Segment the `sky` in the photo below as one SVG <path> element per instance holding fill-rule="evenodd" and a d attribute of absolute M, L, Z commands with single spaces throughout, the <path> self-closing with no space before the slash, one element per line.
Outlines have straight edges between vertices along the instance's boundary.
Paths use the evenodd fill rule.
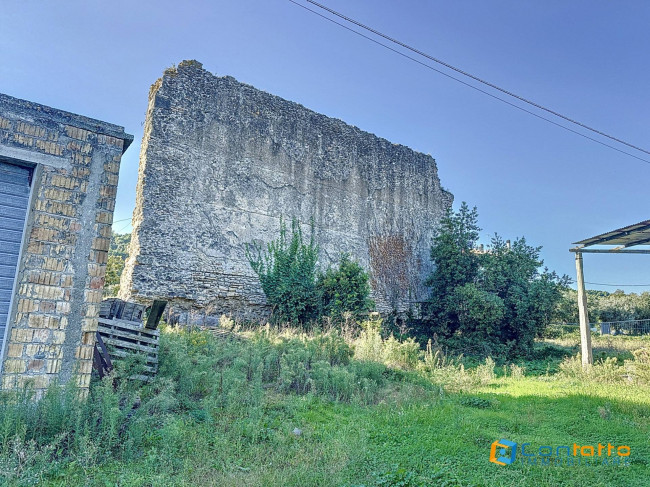
<path fill-rule="evenodd" d="M 390 51 L 285 0 L 201 0 L 78 1 L 0 0 L 0 89 L 2 93 L 124 126 L 136 138 L 123 157 L 113 230 L 127 233 L 135 199 L 138 161 L 149 87 L 167 68 L 185 59 L 197 59 L 211 73 L 227 75 L 436 158 L 442 185 L 455 195 L 455 209 L 464 201 L 478 208 L 482 242 L 487 243 L 495 232 L 510 240 L 524 235 L 530 244 L 543 247 L 541 254 L 549 268 L 576 278 L 570 243 L 650 218 L 648 211 L 650 164 L 615 151 L 513 108 Z M 602 131 L 650 150 L 650 49 L 650 3 L 642 0 L 615 2 L 600 0 L 493 1 L 321 0 L 325 5 L 481 78 Z M 650 291 L 650 255 L 590 255 L 584 256 L 585 281 L 616 286 L 588 285 L 589 289 Z M 650 160 L 650 156 L 615 144 L 619 148 Z M 434 68 L 459 76 L 436 64 Z"/>

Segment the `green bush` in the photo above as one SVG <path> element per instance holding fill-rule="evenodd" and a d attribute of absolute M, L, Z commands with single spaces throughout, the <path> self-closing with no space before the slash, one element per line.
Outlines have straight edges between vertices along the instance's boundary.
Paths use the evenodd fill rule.
<path fill-rule="evenodd" d="M 351 260 L 348 254 L 342 254 L 337 269 L 329 268 L 319 275 L 317 284 L 322 301 L 322 307 L 324 315 L 328 316 L 339 322 L 343 320 L 346 312 L 351 314 L 351 319 L 358 320 L 374 308 L 374 303 L 370 298 L 369 274 L 357 263 Z"/>
<path fill-rule="evenodd" d="M 260 244 L 255 243 L 246 246 L 247 257 L 252 268 L 259 278 L 262 289 L 272 310 L 272 320 L 276 323 L 288 322 L 295 323 L 306 323 L 319 317 L 321 313 L 319 292 L 316 285 L 318 249 L 314 239 L 314 228 L 312 222 L 309 242 L 305 244 L 299 222 L 295 218 L 291 225 L 291 236 L 288 235 L 285 223 L 281 219 L 280 226 L 280 234 L 277 240 L 269 243 L 264 251 Z"/>
<path fill-rule="evenodd" d="M 496 234 L 486 252 L 478 251 L 477 246 L 480 229 L 477 224 L 478 216 L 476 208 L 470 209 L 464 202 L 458 212 L 450 211 L 442 221 L 431 250 L 431 257 L 437 267 L 425 283 L 431 287 L 431 295 L 425 308 L 424 333 L 429 336 L 437 334 L 450 345 L 474 355 L 516 356 L 530 354 L 535 337 L 540 335 L 550 321 L 561 297 L 561 290 L 567 279 L 541 268 L 543 262 L 539 257 L 541 247 L 529 246 L 524 238 L 516 239 L 511 245 Z"/>
<path fill-rule="evenodd" d="M 304 325 L 327 316 L 336 323 L 348 320 L 355 320 L 369 311 L 374 307 L 374 303 L 370 298 L 369 274 L 357 263 L 351 260 L 347 254 L 342 254 L 337 269 L 328 268 L 323 272 L 318 272 L 317 263 L 319 250 L 314 240 L 314 228 L 312 223 L 309 243 L 305 243 L 299 222 L 294 219 L 291 226 L 291 236 L 288 235 L 286 225 L 281 221 L 279 238 L 269 243 L 264 251 L 259 244 L 250 244 L 246 246 L 247 257 L 253 270 L 257 274 L 268 303 L 272 308 L 271 320 L 275 323 L 288 323 Z"/>
<path fill-rule="evenodd" d="M 634 356 L 634 360 L 625 360 L 625 368 L 631 379 L 640 384 L 650 385 L 650 349 L 646 348 L 642 348 L 632 352 Z"/>
<path fill-rule="evenodd" d="M 119 291 L 119 286 L 121 277 L 125 264 L 125 262 L 128 257 L 128 251 L 131 238 L 131 234 L 119 234 L 111 231 L 111 241 L 108 253 L 108 259 L 106 267 L 105 284 L 104 296 L 116 296 Z"/>

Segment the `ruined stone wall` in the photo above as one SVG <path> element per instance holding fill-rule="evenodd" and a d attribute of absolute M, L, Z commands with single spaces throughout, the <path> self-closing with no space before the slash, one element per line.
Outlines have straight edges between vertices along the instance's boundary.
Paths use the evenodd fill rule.
<path fill-rule="evenodd" d="M 441 187 L 434 159 L 293 103 L 239 82 L 231 77 L 218 77 L 207 72 L 196 61 L 187 61 L 168 71 L 151 88 L 141 153 L 131 251 L 121 283 L 122 297 L 139 299 L 170 298 L 172 307 L 216 315 L 224 313 L 253 317 L 266 311 L 264 296 L 245 256 L 244 243 L 255 240 L 267 242 L 278 236 L 280 216 L 289 221 L 294 217 L 307 226 L 313 217 L 322 266 L 336 262 L 341 252 L 348 252 L 371 272 L 374 295 L 382 311 L 395 306 L 403 310 L 410 300 L 424 299 L 426 292 L 421 281 L 431 270 L 429 255 L 433 229 L 454 198 Z"/>
<path fill-rule="evenodd" d="M 82 389 L 89 386 L 98 312 L 102 295 L 121 156 L 132 140 L 122 127 L 0 94 L 0 160 L 5 163 L 33 169 L 31 194 L 9 315 L 2 367 L 2 387 L 7 389 L 31 385 L 39 396 L 52 381 L 64 383 L 73 378 Z"/>

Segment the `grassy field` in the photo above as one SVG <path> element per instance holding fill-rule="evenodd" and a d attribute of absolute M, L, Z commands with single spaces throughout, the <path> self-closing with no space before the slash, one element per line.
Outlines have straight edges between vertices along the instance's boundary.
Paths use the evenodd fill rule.
<path fill-rule="evenodd" d="M 649 344 L 645 340 L 620 337 L 595 343 L 609 359 L 585 373 L 571 355 L 575 352 L 576 336 L 539 344 L 536 359 L 516 366 L 487 362 L 471 368 L 431 351 L 423 357 L 411 344 L 383 340 L 370 331 L 353 341 L 334 333 L 308 335 L 267 331 L 237 335 L 236 339 L 215 339 L 208 333 L 169 329 L 162 335 L 160 373 L 154 383 L 144 387 L 122 380 L 94 384 L 90 400 L 84 404 L 72 400 L 69 392 L 53 392 L 36 406 L 17 405 L 6 395 L 0 413 L 0 473 L 6 485 L 97 486 L 502 486 L 522 485 L 619 486 L 648 486 L 650 418 L 649 366 L 636 350 Z M 526 465 L 520 454 L 512 465 L 501 466 L 489 462 L 490 445 L 501 438 L 528 445 L 526 450 L 536 452 L 540 446 L 616 444 L 630 446 L 629 466 L 605 465 Z M 132 374 L 138 363 L 126 363 L 117 377 Z"/>

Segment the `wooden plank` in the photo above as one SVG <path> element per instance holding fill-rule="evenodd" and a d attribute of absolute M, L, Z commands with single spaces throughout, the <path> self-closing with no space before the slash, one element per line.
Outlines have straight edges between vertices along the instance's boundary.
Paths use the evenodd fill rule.
<path fill-rule="evenodd" d="M 156 373 L 158 368 L 158 363 L 146 362 L 143 365 L 143 366 L 147 372 L 153 373 L 155 374 Z M 111 356 L 112 355 L 114 360 L 119 360 L 124 358 L 130 355 L 122 351 L 117 354 L 112 353 Z"/>
<path fill-rule="evenodd" d="M 117 356 L 114 352 L 123 352 L 131 354 L 139 354 L 151 360 L 152 363 L 154 363 L 153 360 L 156 359 L 157 361 L 157 354 L 135 349 L 130 347 L 126 347 L 119 344 L 108 344 L 110 350 L 109 354 L 118 358 L 122 358 Z M 105 342 L 106 341 L 110 340 L 105 338 Z"/>
<path fill-rule="evenodd" d="M 124 302 L 124 305 L 121 314 L 115 317 L 131 321 L 141 321 L 145 310 L 145 306 L 132 302 Z"/>
<path fill-rule="evenodd" d="M 143 345 L 125 342 L 118 339 L 111 338 L 107 336 L 100 332 L 105 343 L 108 345 L 139 351 L 144 352 L 151 354 L 157 355 L 157 348 L 145 346 Z"/>
<path fill-rule="evenodd" d="M 111 371 L 113 367 L 110 355 L 99 333 L 96 333 L 96 339 L 93 351 L 93 367 L 98 373 L 101 378 L 105 377 Z"/>
<path fill-rule="evenodd" d="M 131 332 L 145 336 L 154 337 L 159 337 L 161 331 L 143 328 L 142 324 L 140 323 L 117 319 L 112 319 L 98 318 L 99 325 L 108 328 L 116 328 Z"/>
<path fill-rule="evenodd" d="M 141 355 L 144 359 L 144 365 L 151 368 L 155 372 L 158 367 L 158 362 L 156 357 L 151 357 L 141 353 L 142 352 L 135 352 L 131 350 L 127 350 L 119 349 L 111 347 L 110 355 L 113 361 L 121 359 L 133 355 Z"/>
<path fill-rule="evenodd" d="M 154 300 L 148 317 L 144 328 L 151 329 L 157 329 L 159 323 L 167 303 L 167 301 L 161 300 Z"/>
<path fill-rule="evenodd" d="M 143 342 L 143 344 L 150 344 L 153 346 L 157 347 L 159 342 L 158 337 L 152 337 L 144 335 L 136 334 L 129 332 L 124 331 L 117 328 L 109 328 L 102 326 L 98 327 L 98 329 L 102 334 L 126 339 L 132 341 L 139 342 Z"/>
<path fill-rule="evenodd" d="M 144 361 L 144 375 L 135 376 L 131 378 L 149 381 L 156 374 L 158 365 L 158 350 L 159 330 L 146 329 L 141 322 L 126 320 L 122 319 L 101 317 L 98 321 L 98 340 L 108 346 L 108 356 L 113 359 L 123 358 L 130 354 L 138 354 L 142 356 Z M 110 303 L 111 307 L 126 305 L 120 300 L 116 299 Z M 137 312 L 137 308 L 129 307 L 127 312 Z"/>
<path fill-rule="evenodd" d="M 101 356 L 104 365 L 106 369 L 110 371 L 113 367 L 112 363 L 110 359 L 109 353 L 101 336 L 97 331 L 96 333 L 96 344 Z"/>
<path fill-rule="evenodd" d="M 129 355 L 134 353 L 126 350 L 117 349 L 113 349 L 110 353 L 110 355 L 121 358 L 127 357 Z M 158 365 L 158 360 L 157 355 L 153 356 L 146 354 L 142 354 L 145 358 L 146 363 L 151 364 Z"/>

